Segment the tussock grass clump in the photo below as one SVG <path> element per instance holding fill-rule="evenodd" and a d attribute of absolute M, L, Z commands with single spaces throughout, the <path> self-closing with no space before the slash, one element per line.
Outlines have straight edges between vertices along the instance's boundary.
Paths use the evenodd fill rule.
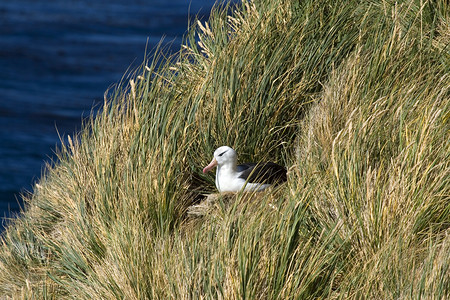
<path fill-rule="evenodd" d="M 195 24 L 186 36 L 186 41 L 177 56 L 166 59 L 160 50 L 107 95 L 101 112 L 87 121 L 82 131 L 68 140 L 58 152 L 58 161 L 48 169 L 27 200 L 26 210 L 4 231 L 0 248 L 0 291 L 4 298 L 107 299 L 311 299 L 406 299 L 413 298 L 444 299 L 450 297 L 450 239 L 449 108 L 450 102 L 449 7 L 445 1 L 346 1 L 258 1 L 214 8 L 208 22 Z M 199 217 L 189 218 L 187 209 L 215 191 L 212 176 L 200 173 L 217 146 L 234 146 L 243 161 L 269 159 L 288 166 L 288 183 L 265 192 L 216 195 Z"/>

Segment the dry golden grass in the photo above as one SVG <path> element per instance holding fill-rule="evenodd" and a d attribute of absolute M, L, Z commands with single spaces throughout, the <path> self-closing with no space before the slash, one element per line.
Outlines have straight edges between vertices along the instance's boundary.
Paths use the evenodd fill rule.
<path fill-rule="evenodd" d="M 87 121 L 82 132 L 70 137 L 58 152 L 58 161 L 49 167 L 27 200 L 27 208 L 3 233 L 0 248 L 0 299 L 391 299 L 441 299 L 450 298 L 450 237 L 450 142 L 449 110 L 450 102 L 449 7 L 445 1 L 349 1 L 344 5 L 335 1 L 266 1 L 260 0 L 215 9 L 207 23 L 195 23 L 178 55 L 165 60 L 162 50 L 118 84 L 116 90 L 106 94 L 101 113 Z M 189 216 L 188 209 L 215 191 L 212 176 L 200 172 L 216 147 L 226 144 L 236 148 L 242 161 L 269 159 L 288 166 L 288 183 L 261 193 L 239 193 L 218 196 L 201 206 L 206 208 L 196 217 Z"/>

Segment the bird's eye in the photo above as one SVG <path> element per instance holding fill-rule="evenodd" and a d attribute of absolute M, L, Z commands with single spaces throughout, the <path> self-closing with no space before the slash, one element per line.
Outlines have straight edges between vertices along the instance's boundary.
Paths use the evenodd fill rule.
<path fill-rule="evenodd" d="M 227 150 L 218 155 L 219 156 L 221 156 L 227 152 L 229 150 Z"/>

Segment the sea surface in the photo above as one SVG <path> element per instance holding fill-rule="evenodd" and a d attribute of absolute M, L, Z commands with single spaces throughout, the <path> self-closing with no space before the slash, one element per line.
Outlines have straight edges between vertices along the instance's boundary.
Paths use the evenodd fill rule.
<path fill-rule="evenodd" d="M 206 20 L 215 1 L 210 0 L 17 0 L 0 2 L 0 222 L 0 232 L 6 220 L 14 216 L 23 207 L 20 194 L 29 192 L 44 170 L 44 163 L 55 159 L 54 152 L 61 138 L 80 129 L 82 119 L 90 115 L 92 108 L 98 107 L 103 101 L 104 92 L 113 84 L 119 81 L 128 68 L 137 66 L 143 61 L 146 49 L 152 50 L 164 38 L 165 43 L 170 43 L 173 52 L 179 49 L 189 22 L 196 16 Z"/>

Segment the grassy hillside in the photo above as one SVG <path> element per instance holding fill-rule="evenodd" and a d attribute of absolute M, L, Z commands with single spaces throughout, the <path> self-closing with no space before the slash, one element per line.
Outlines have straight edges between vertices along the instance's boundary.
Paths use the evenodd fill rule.
<path fill-rule="evenodd" d="M 27 208 L 2 236 L 0 251 L 0 299 L 294 299 L 450 299 L 450 7 L 445 0 L 369 1 L 329 1 L 245 0 L 236 6 L 216 8 L 207 22 L 192 26 L 177 57 L 165 58 L 162 52 L 146 61 L 105 99 L 103 110 L 60 149 L 57 163 L 49 168 L 26 200 Z M 189 218 L 187 208 L 215 191 L 213 175 L 201 174 L 216 147 L 227 144 L 237 150 L 240 162 L 270 159 L 288 167 L 288 183 L 266 192 L 219 195 L 205 216 Z"/>

